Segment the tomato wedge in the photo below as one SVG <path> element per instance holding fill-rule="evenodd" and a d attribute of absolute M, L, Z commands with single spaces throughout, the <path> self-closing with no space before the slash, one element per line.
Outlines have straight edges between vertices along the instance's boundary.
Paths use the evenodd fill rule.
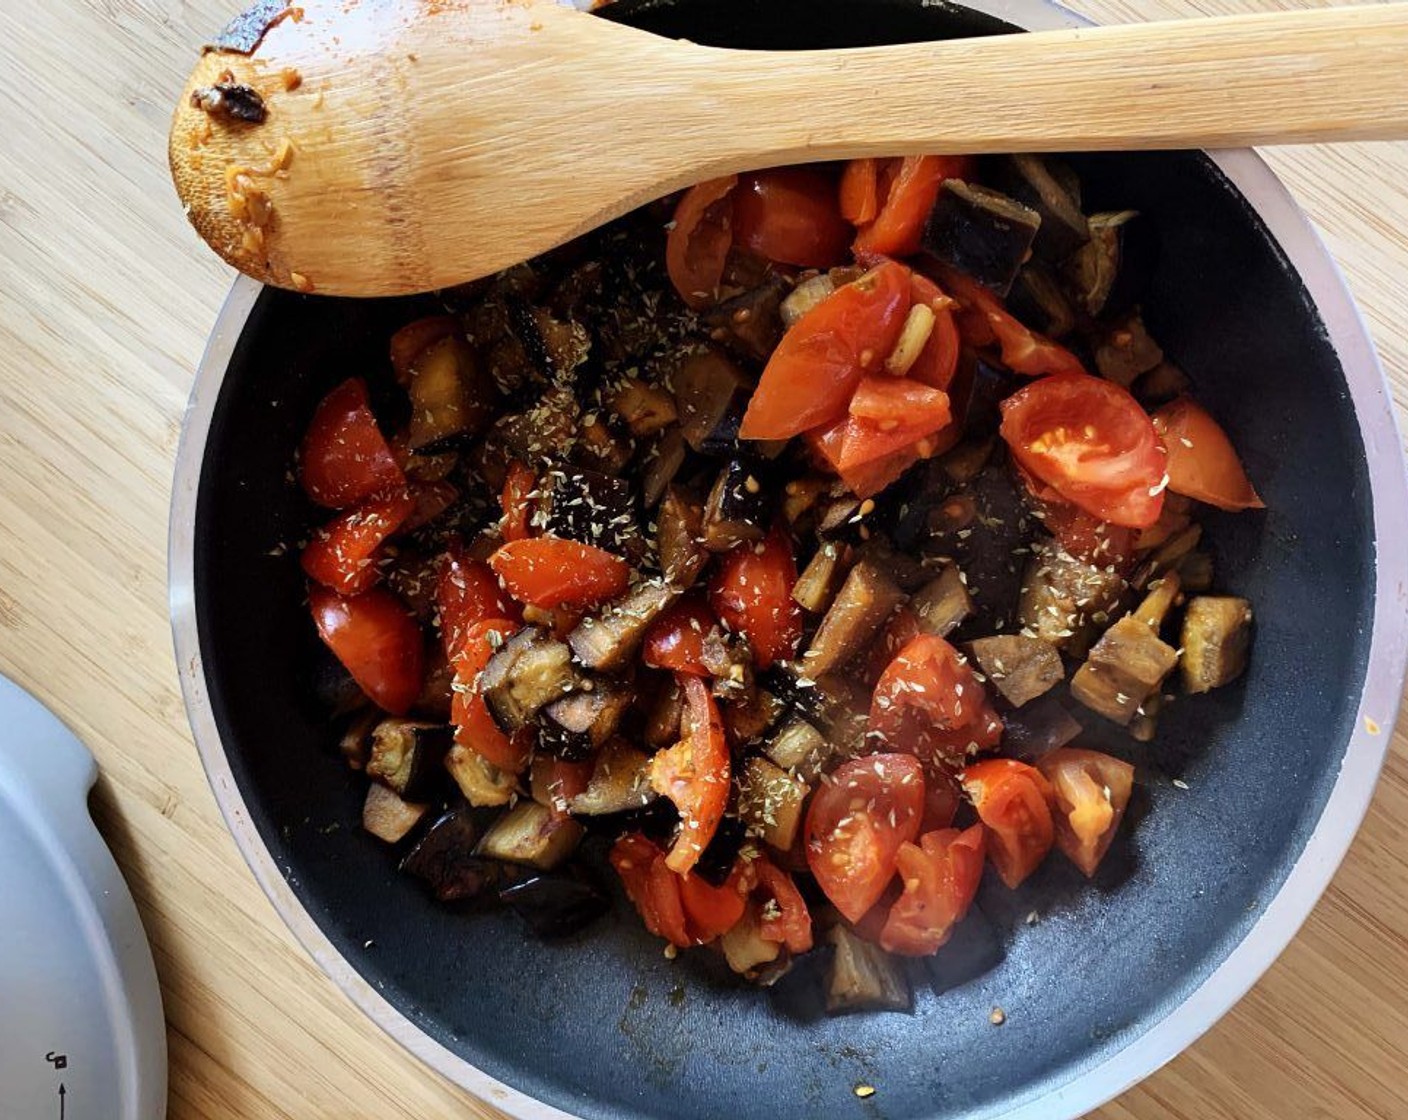
<path fill-rule="evenodd" d="M 941 453 L 954 445 L 960 436 L 957 425 L 949 425 L 933 435 L 924 437 L 897 450 L 866 460 L 869 445 L 866 440 L 873 436 L 873 430 L 848 416 L 839 422 L 806 433 L 804 439 L 820 463 L 836 474 L 854 495 L 861 498 L 871 497 L 886 488 L 918 461 Z M 849 448 L 853 458 L 861 458 L 862 462 L 847 461 L 843 466 L 843 456 Z"/>
<path fill-rule="evenodd" d="M 813 794 L 805 825 L 808 864 L 822 891 L 849 921 L 859 921 L 884 892 L 895 872 L 898 849 L 917 835 L 924 807 L 924 778 L 919 762 L 908 754 L 877 754 L 844 762 Z"/>
<path fill-rule="evenodd" d="M 874 158 L 861 158 L 849 161 L 844 169 L 840 183 L 839 202 L 842 216 L 854 225 L 864 225 L 874 220 L 879 210 L 878 160 Z"/>
<path fill-rule="evenodd" d="M 405 488 L 405 478 L 380 430 L 369 406 L 366 385 L 361 378 L 351 378 L 333 389 L 317 406 L 300 447 L 299 472 L 302 485 L 309 498 L 317 504 L 338 509 L 354 505 L 379 492 Z"/>
<path fill-rule="evenodd" d="M 1055 837 L 1051 807 L 1053 796 L 1050 785 L 1038 770 L 1022 762 L 1004 758 L 986 760 L 966 767 L 960 776 L 963 788 L 988 831 L 987 841 L 989 858 L 1005 884 L 1014 890 L 1037 868 L 1051 849 Z"/>
<path fill-rule="evenodd" d="M 452 543 L 447 549 L 442 560 L 436 588 L 436 606 L 443 647 L 449 660 L 454 661 L 472 625 L 487 619 L 508 619 L 517 624 L 521 619 L 521 610 L 501 588 L 497 578 L 486 563 L 472 559 L 460 543 Z"/>
<path fill-rule="evenodd" d="M 495 618 L 476 622 L 467 629 L 463 642 L 452 662 L 455 674 L 451 705 L 451 718 L 457 743 L 478 753 L 499 768 L 510 773 L 520 773 L 528 764 L 532 739 L 526 736 L 509 736 L 497 725 L 477 687 L 479 675 L 500 646 L 518 630 L 518 624 L 507 619 Z"/>
<path fill-rule="evenodd" d="M 880 946 L 890 952 L 908 956 L 932 956 L 948 940 L 955 925 L 965 917 L 981 881 L 985 849 L 984 825 L 976 824 L 966 830 L 946 829 L 925 833 L 917 843 L 904 843 L 897 853 L 897 868 L 905 890 L 891 907 L 879 937 Z"/>
<path fill-rule="evenodd" d="M 805 167 L 783 167 L 741 175 L 733 199 L 733 241 L 772 261 L 810 268 L 829 268 L 845 259 L 853 231 L 840 214 L 836 180 L 818 169 Z"/>
<path fill-rule="evenodd" d="M 959 760 L 963 758 L 970 740 L 987 747 L 993 722 L 1000 737 L 1001 723 L 989 703 L 983 687 L 952 645 L 937 635 L 921 634 L 907 643 L 883 672 L 873 690 L 868 729 L 893 749 L 906 749 L 929 760 L 941 747 L 945 753 L 956 748 Z"/>
<path fill-rule="evenodd" d="M 1126 762 L 1100 752 L 1068 747 L 1053 750 L 1038 760 L 1036 766 L 1050 783 L 1054 798 L 1055 841 L 1058 848 L 1088 877 L 1092 877 L 1109 849 L 1128 805 L 1133 790 L 1134 768 Z"/>
<path fill-rule="evenodd" d="M 1001 402 L 1001 435 L 1024 470 L 1097 519 L 1132 528 L 1146 528 L 1158 520 L 1167 483 L 1167 457 L 1159 437 L 1146 413 L 1128 391 L 1109 381 L 1084 374 L 1063 374 L 1039 379 Z"/>
<path fill-rule="evenodd" d="M 952 422 L 948 393 L 906 378 L 866 377 L 859 382 L 851 401 L 835 461 L 836 471 L 844 473 L 937 436 Z"/>
<path fill-rule="evenodd" d="M 641 916 L 648 931 L 681 948 L 690 946 L 693 942 L 687 929 L 683 904 L 680 897 L 678 877 L 665 866 L 662 852 L 642 834 L 632 833 L 618 838 L 609 855 L 610 861 L 620 877 L 627 894 Z"/>
<path fill-rule="evenodd" d="M 716 887 L 691 872 L 678 877 L 680 895 L 689 934 L 694 943 L 707 943 L 727 932 L 742 918 L 746 905 L 746 892 L 742 886 L 739 873 L 735 871 L 725 883 Z"/>
<path fill-rule="evenodd" d="M 1253 487 L 1229 438 L 1217 422 L 1193 398 L 1182 396 L 1158 409 L 1152 417 L 1153 426 L 1162 438 L 1167 451 L 1168 490 L 1234 512 L 1264 508 L 1264 504 Z"/>
<path fill-rule="evenodd" d="M 315 586 L 309 592 L 310 609 L 320 637 L 366 694 L 378 706 L 393 715 L 404 715 L 413 705 L 421 690 L 423 663 L 423 638 L 419 626 L 393 594 L 379 587 L 353 597 L 344 597 L 325 587 Z"/>
<path fill-rule="evenodd" d="M 710 306 L 715 300 L 732 239 L 732 196 L 738 177 L 732 175 L 698 184 L 686 191 L 677 204 L 666 242 L 666 269 L 673 285 L 686 304 L 696 310 Z"/>
<path fill-rule="evenodd" d="M 343 595 L 356 595 L 375 585 L 382 576 L 378 561 L 384 541 L 401 527 L 416 508 L 416 498 L 404 490 L 388 497 L 368 500 L 355 509 L 344 512 L 315 532 L 300 556 L 301 567 L 308 576 Z"/>
<path fill-rule="evenodd" d="M 509 466 L 506 476 L 501 499 L 502 516 L 501 525 L 502 539 L 507 542 L 522 540 L 531 535 L 531 521 L 534 508 L 533 495 L 538 485 L 537 473 L 530 467 L 516 459 Z"/>
<path fill-rule="evenodd" d="M 842 417 L 857 383 L 866 373 L 878 371 L 893 348 L 909 307 L 909 269 L 889 261 L 851 283 L 843 286 L 803 315 L 786 333 L 770 357 L 738 431 L 742 439 L 785 439 Z"/>
<path fill-rule="evenodd" d="M 892 179 L 873 221 L 859 230 L 854 246 L 857 254 L 879 254 L 889 256 L 906 256 L 918 251 L 925 224 L 946 178 L 968 178 L 975 164 L 971 156 L 915 156 L 903 158 L 892 164 Z M 878 176 L 883 180 L 886 176 L 883 168 Z"/>
<path fill-rule="evenodd" d="M 646 631 L 641 659 L 649 667 L 704 677 L 711 675 L 704 663 L 704 639 L 718 624 L 718 620 L 698 595 L 687 595 L 678 600 L 659 615 Z"/>
<path fill-rule="evenodd" d="M 600 548 L 571 540 L 552 537 L 538 537 L 506 542 L 489 559 L 489 565 L 512 596 L 520 602 L 547 609 L 563 606 L 586 607 L 618 597 L 627 589 L 630 570 L 625 559 Z"/>
<path fill-rule="evenodd" d="M 745 543 L 722 556 L 709 587 L 709 602 L 718 617 L 729 630 L 746 638 L 752 650 L 756 667 L 764 670 L 777 661 L 791 658 L 796 654 L 802 634 L 803 616 L 801 608 L 792 598 L 792 589 L 798 579 L 791 543 L 780 529 L 774 529 L 758 547 Z"/>
<path fill-rule="evenodd" d="M 790 873 L 779 868 L 762 853 L 748 865 L 757 882 L 756 893 L 771 900 L 773 905 L 763 904 L 760 933 L 763 939 L 783 943 L 791 953 L 807 953 L 813 946 L 812 922 L 807 906 Z"/>
<path fill-rule="evenodd" d="M 680 831 L 666 860 L 670 869 L 681 874 L 691 870 L 712 838 L 725 811 L 730 790 L 731 764 L 721 714 L 705 683 L 697 676 L 681 676 L 679 681 L 684 691 L 690 719 L 690 732 L 678 744 L 657 753 L 651 761 L 650 778 L 652 788 L 675 803 L 681 818 Z"/>
<path fill-rule="evenodd" d="M 959 360 L 961 339 L 954 313 L 955 302 L 927 277 L 914 273 L 911 279 L 912 305 L 927 305 L 934 314 L 934 321 L 928 341 L 907 374 L 910 379 L 936 389 L 947 390 L 953 379 Z"/>
<path fill-rule="evenodd" d="M 1015 372 L 1029 376 L 1086 373 L 1085 368 L 1076 356 L 1058 343 L 1028 328 L 1008 312 L 995 294 L 979 282 L 959 271 L 945 266 L 936 266 L 944 288 L 958 300 L 963 309 L 958 320 L 960 332 L 970 345 L 980 348 L 997 343 L 1004 364 Z"/>

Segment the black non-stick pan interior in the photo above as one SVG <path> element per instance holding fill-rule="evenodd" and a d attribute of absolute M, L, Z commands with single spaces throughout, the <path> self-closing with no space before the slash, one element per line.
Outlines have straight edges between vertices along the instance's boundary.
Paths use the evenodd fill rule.
<path fill-rule="evenodd" d="M 304 537 L 312 516 L 289 473 L 294 447 L 318 397 L 349 374 L 384 375 L 388 334 L 431 301 L 349 301 L 265 291 L 229 366 L 205 452 L 196 523 L 196 586 L 201 649 L 214 713 L 252 821 L 296 894 L 336 947 L 376 989 L 433 1038 L 493 1076 L 580 1117 L 767 1120 L 859 1116 L 945 1119 L 985 1116 L 1065 1082 L 1110 1055 L 1168 1013 L 1226 956 L 1273 896 L 1314 828 L 1347 744 L 1365 666 L 1372 605 L 1373 537 L 1364 454 L 1340 367 L 1301 284 L 1244 200 L 1208 159 L 1188 153 L 1076 157 L 1090 207 L 1137 208 L 1156 219 L 1162 262 L 1145 310 L 1156 337 L 1194 379 L 1199 397 L 1230 429 L 1270 510 L 1205 518 L 1222 587 L 1249 596 L 1257 609 L 1254 660 L 1243 683 L 1168 710 L 1157 747 L 1126 754 L 1142 765 L 1133 821 L 1093 885 L 1055 858 L 1015 894 L 985 881 L 975 916 L 931 965 L 915 964 L 916 1011 L 831 1019 L 821 1014 L 815 967 L 801 967 L 768 994 L 733 981 L 707 953 L 670 960 L 625 909 L 565 947 L 538 944 L 507 913 L 465 914 L 439 907 L 395 868 L 396 856 L 358 828 L 362 783 L 334 755 L 331 732 L 304 684 L 312 637 L 297 560 L 280 550 Z M 987 18 L 904 0 L 656 0 L 608 8 L 610 18 L 709 44 L 774 48 L 874 44 L 1001 30 Z M 883 112 L 883 91 L 856 112 Z M 878 1089 L 866 1102 L 852 1092 L 857 1083 Z"/>

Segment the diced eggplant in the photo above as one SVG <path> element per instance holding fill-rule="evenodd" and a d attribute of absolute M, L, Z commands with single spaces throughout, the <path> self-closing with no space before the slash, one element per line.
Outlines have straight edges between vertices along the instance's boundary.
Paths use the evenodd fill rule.
<path fill-rule="evenodd" d="M 610 909 L 610 899 L 583 869 L 570 868 L 548 874 L 534 875 L 514 883 L 500 891 L 499 897 L 538 937 L 549 940 L 561 939 L 580 932 L 602 917 Z"/>
<path fill-rule="evenodd" d="M 642 500 L 647 509 L 655 507 L 679 472 L 685 461 L 687 453 L 685 441 L 678 425 L 672 425 L 663 431 L 647 454 L 643 465 L 642 486 Z"/>
<path fill-rule="evenodd" d="M 1022 380 L 1005 367 L 970 353 L 964 353 L 949 389 L 954 418 L 968 437 L 984 437 L 996 435 L 1001 422 L 1000 403 L 1020 387 Z"/>
<path fill-rule="evenodd" d="M 582 826 L 573 820 L 554 815 L 548 808 L 531 800 L 521 800 L 495 820 L 478 844 L 477 854 L 489 858 L 550 871 L 568 858 L 579 844 L 583 833 Z"/>
<path fill-rule="evenodd" d="M 586 359 L 591 345 L 590 335 L 584 327 L 574 322 L 559 320 L 544 308 L 529 305 L 520 299 L 506 300 L 509 330 L 522 348 L 534 379 L 540 383 L 569 384 L 573 373 Z"/>
<path fill-rule="evenodd" d="M 682 488 L 673 485 L 668 487 L 657 514 L 657 554 L 666 581 L 680 588 L 690 588 L 709 558 L 709 553 L 702 547 L 703 521 L 704 513 L 702 505 L 694 501 Z"/>
<path fill-rule="evenodd" d="M 503 730 L 511 734 L 527 726 L 544 706 L 574 690 L 580 681 L 572 663 L 572 649 L 537 627 L 526 627 L 494 653 L 480 675 L 479 688 L 490 712 Z"/>
<path fill-rule="evenodd" d="M 1128 725 L 1149 695 L 1157 691 L 1178 662 L 1178 653 L 1154 633 L 1147 624 L 1130 615 L 1122 618 L 1106 631 L 1091 649 L 1086 661 L 1075 673 L 1071 682 L 1071 694 L 1089 709 L 1121 725 Z"/>
<path fill-rule="evenodd" d="M 545 472 L 541 484 L 540 510 L 534 523 L 541 523 L 547 535 L 573 540 L 628 557 L 639 556 L 643 547 L 631 484 L 626 479 L 575 466 L 554 466 Z"/>
<path fill-rule="evenodd" d="M 413 801 L 426 799 L 432 795 L 443 776 L 442 762 L 453 741 L 452 729 L 446 726 L 393 717 L 382 720 L 372 732 L 371 750 L 366 769 L 368 776 L 382 783 L 402 797 Z"/>
<path fill-rule="evenodd" d="M 442 814 L 401 862 L 400 870 L 425 881 L 439 902 L 452 902 L 475 897 L 495 886 L 501 876 L 500 867 L 475 855 L 475 847 L 480 835 L 467 807 L 455 807 Z"/>
<path fill-rule="evenodd" d="M 540 718 L 539 747 L 554 756 L 567 761 L 580 761 L 589 757 L 615 734 L 623 716 L 633 701 L 632 691 L 628 687 L 614 686 L 603 680 L 584 682 L 582 689 L 544 706 Z"/>
<path fill-rule="evenodd" d="M 509 803 L 517 792 L 518 786 L 514 775 L 502 770 L 478 752 L 463 745 L 455 744 L 445 756 L 445 767 L 466 800 L 474 807 L 492 807 Z"/>
<path fill-rule="evenodd" d="M 912 593 L 929 583 L 933 575 L 933 570 L 911 553 L 897 550 L 886 535 L 874 530 L 855 550 L 854 560 L 868 562 L 884 572 L 906 594 Z"/>
<path fill-rule="evenodd" d="M 1168 402 L 1188 391 L 1191 387 L 1191 381 L 1185 372 L 1172 362 L 1166 359 L 1139 377 L 1134 386 L 1134 392 L 1140 403 L 1151 410 Z"/>
<path fill-rule="evenodd" d="M 905 595 L 888 575 L 870 562 L 860 561 L 852 568 L 817 631 L 803 658 L 804 669 L 813 679 L 840 667 L 864 650 L 876 636 L 894 611 L 905 599 Z"/>
<path fill-rule="evenodd" d="M 1214 566 L 1212 557 L 1208 552 L 1192 551 L 1185 555 L 1178 563 L 1177 568 L 1184 591 L 1198 593 L 1209 591 L 1213 585 L 1214 575 Z"/>
<path fill-rule="evenodd" d="M 1054 646 L 1039 639 L 1018 634 L 984 637 L 970 642 L 970 649 L 981 670 L 1006 700 L 1015 707 L 1020 707 L 1044 694 L 1064 679 L 1064 670 L 1060 656 Z"/>
<path fill-rule="evenodd" d="M 960 568 L 955 564 L 947 564 L 938 576 L 923 586 L 910 600 L 909 609 L 914 612 L 922 632 L 943 637 L 954 630 L 973 613 L 973 601 Z"/>
<path fill-rule="evenodd" d="M 1069 648 L 1090 625 L 1100 623 L 1117 602 L 1125 587 L 1125 582 L 1118 572 L 1077 560 L 1051 540 L 1034 545 L 1033 556 L 1027 567 L 1019 604 L 1019 617 L 1022 624 L 1032 635 L 1062 650 Z"/>
<path fill-rule="evenodd" d="M 836 285 L 829 273 L 820 273 L 801 281 L 781 303 L 781 320 L 785 328 L 789 328 L 815 306 L 835 292 Z"/>
<path fill-rule="evenodd" d="M 646 720 L 643 734 L 647 745 L 656 750 L 668 748 L 681 739 L 681 722 L 685 708 L 684 693 L 674 679 L 670 678 L 663 682 L 646 710 Z"/>
<path fill-rule="evenodd" d="M 370 704 L 367 696 L 342 664 L 324 644 L 317 643 L 310 671 L 312 694 L 331 717 L 336 718 L 358 711 Z"/>
<path fill-rule="evenodd" d="M 699 452 L 712 455 L 728 453 L 736 444 L 739 423 L 746 408 L 751 387 L 746 375 L 718 349 L 703 349 L 686 357 L 672 379 L 680 419 L 682 435 L 690 447 Z"/>
<path fill-rule="evenodd" d="M 1090 235 L 1087 220 L 1081 209 L 1078 179 L 1070 168 L 1047 156 L 1025 153 L 1006 157 L 1000 161 L 994 179 L 997 186 L 1019 202 L 1031 208 L 1039 215 L 1040 225 L 1033 242 L 1033 252 L 1042 259 L 1053 262 L 1062 261 L 1088 240 Z"/>
<path fill-rule="evenodd" d="M 855 535 L 852 531 L 857 523 L 857 515 L 862 503 L 844 484 L 838 483 L 818 500 L 816 532 L 822 539 L 847 535 Z"/>
<path fill-rule="evenodd" d="M 753 757 L 746 761 L 740 780 L 738 803 L 738 813 L 752 834 L 779 851 L 790 851 L 799 833 L 806 797 L 810 791 L 806 783 L 794 777 L 765 758 Z"/>
<path fill-rule="evenodd" d="M 411 364 L 408 388 L 411 406 L 407 445 L 410 450 L 434 453 L 482 431 L 491 420 L 494 409 L 493 391 L 489 378 L 480 371 L 474 350 L 459 335 L 451 335 L 431 344 Z"/>
<path fill-rule="evenodd" d="M 670 392 L 662 387 L 636 379 L 627 379 L 607 396 L 608 407 L 624 422 L 635 437 L 646 437 L 655 435 L 676 421 L 678 416 L 675 398 Z"/>
<path fill-rule="evenodd" d="M 771 501 L 768 489 L 761 481 L 758 465 L 749 459 L 734 455 L 724 465 L 713 484 L 704 511 L 702 544 L 710 552 L 724 552 L 744 542 L 761 540 L 766 533 L 770 518 Z"/>
<path fill-rule="evenodd" d="M 711 885 L 722 886 L 731 874 L 747 837 L 747 829 L 744 821 L 736 815 L 728 814 L 721 818 L 714 834 L 701 853 L 693 871 Z"/>
<path fill-rule="evenodd" d="M 735 637 L 719 627 L 705 633 L 701 643 L 701 664 L 713 679 L 712 692 L 718 699 L 743 703 L 751 693 L 755 682 L 751 651 L 744 640 Z"/>
<path fill-rule="evenodd" d="M 571 800 L 570 808 L 573 815 L 590 816 L 612 814 L 641 808 L 657 797 L 649 782 L 650 756 L 632 747 L 622 739 L 616 739 L 603 748 L 586 789 Z"/>
<path fill-rule="evenodd" d="M 785 723 L 763 750 L 768 759 L 783 771 L 793 774 L 805 782 L 814 781 L 829 764 L 833 755 L 833 749 L 824 734 L 804 718 L 795 717 Z"/>
<path fill-rule="evenodd" d="M 418 716 L 433 722 L 447 724 L 450 720 L 455 672 L 439 643 L 432 643 L 427 647 L 426 666 L 421 689 L 411 710 Z"/>
<path fill-rule="evenodd" d="M 786 663 L 767 675 L 766 685 L 781 698 L 793 706 L 797 714 L 822 732 L 832 757 L 853 755 L 863 744 L 867 727 L 871 696 L 852 677 L 842 673 L 828 673 L 814 677 L 803 675 L 807 667 L 804 661 Z"/>
<path fill-rule="evenodd" d="M 630 463 L 635 449 L 633 440 L 599 415 L 584 418 L 577 434 L 577 441 L 571 452 L 571 462 L 577 466 L 609 476 L 620 475 Z"/>
<path fill-rule="evenodd" d="M 1183 648 L 1182 675 L 1185 688 L 1190 693 L 1205 692 L 1231 682 L 1244 672 L 1248 659 L 1252 611 L 1249 601 L 1236 597 L 1199 595 L 1189 601 L 1184 617 L 1181 640 Z"/>
<path fill-rule="evenodd" d="M 1149 221 L 1134 211 L 1096 213 L 1088 218 L 1090 239 L 1064 263 L 1064 278 L 1079 307 L 1092 317 L 1120 315 L 1135 304 L 1143 294 L 1152 272 L 1157 249 L 1155 235 Z"/>
<path fill-rule="evenodd" d="M 397 843 L 406 837 L 422 819 L 429 809 L 428 804 L 407 802 L 386 786 L 374 782 L 369 787 L 363 809 L 362 823 L 365 830 L 387 843 Z"/>
<path fill-rule="evenodd" d="M 1030 762 L 1055 749 L 1069 744 L 1082 734 L 1083 727 L 1070 713 L 1055 693 L 1047 692 L 1019 708 L 1002 709 L 1000 713 L 1004 724 L 1002 743 L 1005 752 L 1021 760 Z"/>
<path fill-rule="evenodd" d="M 848 550 L 842 543 L 824 540 L 799 577 L 792 590 L 792 598 L 805 609 L 816 614 L 824 613 L 835 599 L 847 572 L 846 557 Z"/>
<path fill-rule="evenodd" d="M 350 768 L 359 771 L 364 769 L 371 755 L 372 735 L 384 714 L 378 709 L 372 708 L 355 714 L 339 740 L 339 752 Z"/>
<path fill-rule="evenodd" d="M 577 436 L 580 407 L 572 390 L 552 386 L 532 406 L 520 411 L 503 415 L 496 421 L 485 440 L 494 455 L 506 454 L 526 462 L 561 456 L 574 445 Z"/>
<path fill-rule="evenodd" d="M 900 962 L 878 947 L 862 939 L 843 923 L 837 923 L 828 933 L 828 939 L 834 948 L 827 981 L 827 1012 L 833 1014 L 856 1011 L 911 1010 L 912 994 Z"/>
<path fill-rule="evenodd" d="M 1052 274 L 1046 268 L 1030 262 L 1018 273 L 1007 298 L 1008 310 L 1026 326 L 1052 338 L 1059 339 L 1071 333 L 1077 325 L 1076 312 L 1067 294 Z"/>
<path fill-rule="evenodd" d="M 1131 738 L 1138 742 L 1146 743 L 1152 742 L 1156 734 L 1158 717 L 1163 707 L 1163 693 L 1156 691 L 1148 695 L 1138 712 L 1128 725 L 1128 731 Z"/>
<path fill-rule="evenodd" d="M 658 797 L 642 806 L 612 813 L 573 815 L 591 835 L 611 839 L 630 833 L 639 832 L 663 844 L 677 834 L 680 818 L 676 806 L 668 798 Z"/>
<path fill-rule="evenodd" d="M 1181 591 L 1181 579 L 1176 569 L 1167 572 L 1147 585 L 1145 597 L 1132 613 L 1132 616 L 1149 627 L 1155 634 L 1159 633 L 1163 622 L 1172 607 L 1178 602 Z"/>
<path fill-rule="evenodd" d="M 819 506 L 823 498 L 833 486 L 833 481 L 818 475 L 806 475 L 789 480 L 784 486 L 781 504 L 782 515 L 799 535 L 812 526 Z"/>
<path fill-rule="evenodd" d="M 1157 367 L 1165 359 L 1162 349 L 1149 334 L 1138 311 L 1132 310 L 1110 326 L 1101 336 L 1095 349 L 1096 367 L 1101 376 L 1126 388 L 1130 388 L 1139 376 Z"/>
<path fill-rule="evenodd" d="M 706 326 L 710 328 L 710 337 L 744 359 L 759 363 L 766 362 L 781 338 L 783 325 L 780 309 L 786 289 L 785 281 L 774 275 L 765 282 L 726 300 L 705 312 L 702 317 Z"/>
<path fill-rule="evenodd" d="M 997 191 L 956 179 L 949 179 L 945 183 L 928 218 L 921 247 L 936 259 L 969 275 L 1002 296 L 1006 295 L 1018 271 L 1030 254 L 1033 241 L 1041 224 L 1041 216 L 1037 211 Z"/>
<path fill-rule="evenodd" d="M 741 745 L 750 744 L 761 738 L 781 717 L 786 709 L 785 703 L 766 689 L 751 687 L 741 695 L 727 700 L 722 706 L 722 717 L 731 742 Z"/>
<path fill-rule="evenodd" d="M 650 623 L 680 594 L 679 589 L 659 580 L 642 580 L 620 600 L 608 606 L 599 614 L 586 617 L 569 634 L 567 641 L 573 655 L 586 668 L 604 672 L 612 672 L 626 665 L 635 654 Z"/>
<path fill-rule="evenodd" d="M 955 484 L 964 485 L 973 481 L 987 465 L 996 447 L 996 437 L 989 436 L 985 438 L 965 439 L 943 455 L 940 460 L 943 471 Z"/>
<path fill-rule="evenodd" d="M 760 974 L 761 968 L 778 960 L 784 950 L 781 942 L 765 939 L 762 935 L 760 907 L 754 901 L 749 901 L 740 920 L 719 938 L 719 945 L 731 970 L 746 978 L 752 979 Z"/>

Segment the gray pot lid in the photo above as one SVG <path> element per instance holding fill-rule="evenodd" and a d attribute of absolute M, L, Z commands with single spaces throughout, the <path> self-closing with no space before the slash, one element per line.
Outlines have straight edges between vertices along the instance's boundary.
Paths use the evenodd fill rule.
<path fill-rule="evenodd" d="M 0 1086 L 4 1087 L 0 1114 L 37 1120 L 158 1120 L 166 1114 L 166 1042 L 161 1000 L 150 950 L 131 896 L 88 811 L 87 798 L 98 774 L 94 758 L 54 715 L 12 682 L 0 676 Z"/>

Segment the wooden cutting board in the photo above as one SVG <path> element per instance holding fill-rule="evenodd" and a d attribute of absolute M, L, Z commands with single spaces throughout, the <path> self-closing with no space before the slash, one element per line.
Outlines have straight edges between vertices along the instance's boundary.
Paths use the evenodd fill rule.
<path fill-rule="evenodd" d="M 293 941 L 253 881 L 220 819 L 190 738 L 177 684 L 166 611 L 166 516 L 181 417 L 193 372 L 232 275 L 197 240 L 179 213 L 163 155 L 170 107 L 199 45 L 240 6 L 237 0 L 53 0 L 38 4 L 0 3 L 0 622 L 0 669 L 41 697 L 92 746 L 102 767 L 96 810 L 142 910 L 164 988 L 171 1055 L 171 1116 L 176 1120 L 311 1120 L 331 1116 L 385 1120 L 500 1116 L 419 1065 L 361 1016 Z M 1408 1117 L 1408 739 L 1400 732 L 1368 821 L 1325 899 L 1283 958 L 1226 1019 L 1171 1065 L 1096 1114 L 1102 1120 L 1356 1120 Z M 1403 411 L 1408 396 L 1408 144 L 1274 151 L 1270 160 L 1322 230 L 1367 315 Z M 1080 0 L 1074 6 L 1102 21 L 1150 19 L 1294 6 L 1273 0 Z"/>

